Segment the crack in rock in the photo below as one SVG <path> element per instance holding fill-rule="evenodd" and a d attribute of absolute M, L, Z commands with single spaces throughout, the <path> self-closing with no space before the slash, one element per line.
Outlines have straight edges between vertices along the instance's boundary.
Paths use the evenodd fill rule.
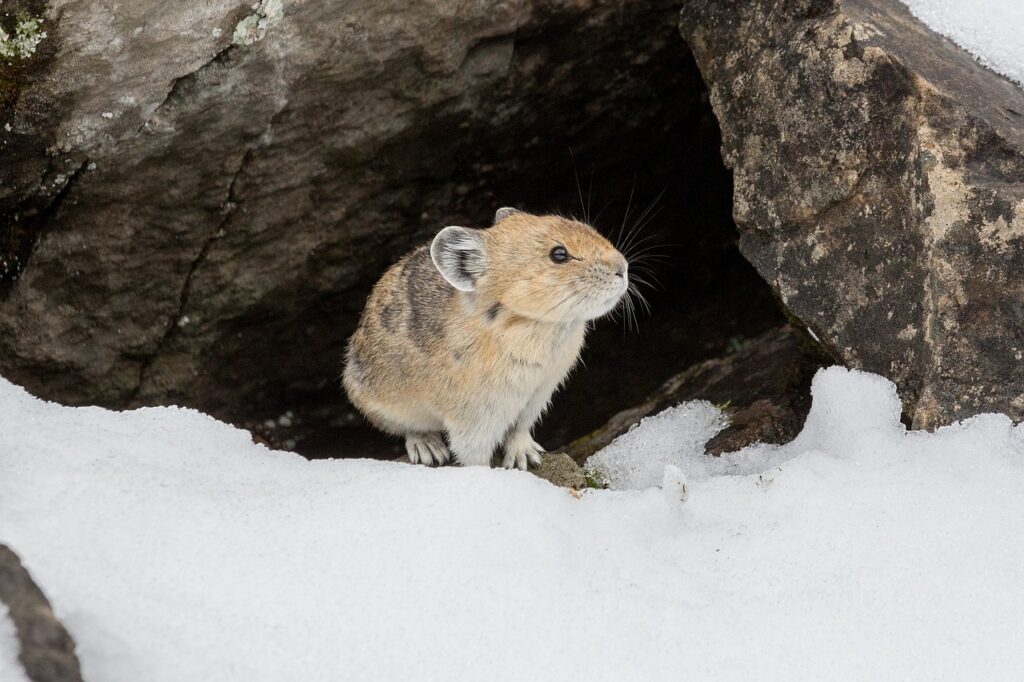
<path fill-rule="evenodd" d="M 237 182 L 250 162 L 257 146 L 248 149 L 243 155 L 238 168 L 233 175 L 223 205 L 223 217 L 206 238 L 196 256 L 192 261 L 182 284 L 178 298 L 177 310 L 170 316 L 167 327 L 154 352 L 142 362 L 139 373 L 139 381 L 129 400 L 135 400 L 141 391 L 147 380 L 147 376 L 153 364 L 163 352 L 181 326 L 190 296 L 193 277 L 199 266 L 205 259 L 214 242 L 222 236 L 238 205 L 237 197 L 235 196 Z"/>
<path fill-rule="evenodd" d="M 66 179 L 62 187 L 40 211 L 33 222 L 35 226 L 24 227 L 20 245 L 14 249 L 10 256 L 10 260 L 0 258 L 0 301 L 6 300 L 20 276 L 25 271 L 36 249 L 49 229 L 53 221 L 58 215 L 63 204 L 90 164 L 88 156 Z M 17 229 L 9 225 L 5 227 L 13 232 Z"/>
<path fill-rule="evenodd" d="M 236 48 L 235 44 L 230 44 L 220 50 L 211 58 L 195 69 L 174 79 L 164 98 L 156 106 L 145 119 L 136 132 L 140 133 L 148 128 L 151 122 L 165 106 L 178 99 L 185 84 L 196 81 L 205 70 L 216 64 L 223 64 L 231 52 Z"/>

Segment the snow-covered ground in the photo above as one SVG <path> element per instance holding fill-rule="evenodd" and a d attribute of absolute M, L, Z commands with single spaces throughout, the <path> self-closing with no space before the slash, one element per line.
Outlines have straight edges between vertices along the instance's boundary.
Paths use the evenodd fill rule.
<path fill-rule="evenodd" d="M 18 647 L 14 625 L 10 618 L 7 606 L 0 601 L 0 682 L 29 682 L 18 660 Z"/>
<path fill-rule="evenodd" d="M 689 477 L 689 502 L 680 503 L 678 489 L 588 491 L 578 497 L 523 472 L 449 467 L 439 469 L 372 461 L 312 461 L 252 444 L 247 434 L 191 410 L 157 408 L 124 413 L 49 405 L 0 380 L 0 539 L 18 551 L 73 635 L 89 682 L 150 680 L 617 680 L 1020 679 L 1024 668 L 1024 430 L 1000 415 L 982 416 L 932 434 L 905 432 L 892 384 L 875 376 L 833 368 L 816 377 L 812 415 L 797 441 L 781 448 L 759 447 L 710 463 L 692 447 L 694 429 L 713 433 L 716 421 L 706 405 L 679 410 L 653 440 L 639 427 L 601 459 L 617 486 L 658 479 L 666 464 L 678 465 Z M 11 649 L 10 630 L 0 617 L 0 667 Z"/>
<path fill-rule="evenodd" d="M 1019 84 L 1024 83 L 1024 0 L 903 0 L 914 15 L 935 31 L 946 36 L 976 57 L 982 63 Z"/>

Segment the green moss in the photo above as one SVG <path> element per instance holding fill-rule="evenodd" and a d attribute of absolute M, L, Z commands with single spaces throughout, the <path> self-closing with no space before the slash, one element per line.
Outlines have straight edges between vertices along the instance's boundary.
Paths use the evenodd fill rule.
<path fill-rule="evenodd" d="M 755 340 L 741 336 L 732 336 L 727 340 L 726 351 L 730 354 L 739 352 L 745 350 L 751 346 Z"/>
<path fill-rule="evenodd" d="M 607 480 L 603 473 L 597 467 L 589 466 L 583 467 L 583 472 L 586 488 L 595 489 L 607 489 L 608 485 Z"/>

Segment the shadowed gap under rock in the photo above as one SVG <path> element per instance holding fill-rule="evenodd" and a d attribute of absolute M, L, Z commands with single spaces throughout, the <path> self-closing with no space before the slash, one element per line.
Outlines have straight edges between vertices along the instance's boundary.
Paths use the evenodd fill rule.
<path fill-rule="evenodd" d="M 733 351 L 758 334 L 785 321 L 770 289 L 736 249 L 737 231 L 731 217 L 732 180 L 719 155 L 720 135 L 701 77 L 684 42 L 679 41 L 661 53 L 664 63 L 646 65 L 652 79 L 669 78 L 668 84 L 652 88 L 649 103 L 635 97 L 616 110 L 547 118 L 543 130 L 470 131 L 467 148 L 478 153 L 460 161 L 464 149 L 449 151 L 429 148 L 440 156 L 434 161 L 469 184 L 482 173 L 501 179 L 483 183 L 490 191 L 476 202 L 474 227 L 488 224 L 494 209 L 507 203 L 535 213 L 553 212 L 589 218 L 597 228 L 615 242 L 640 223 L 641 249 L 650 256 L 648 273 L 636 273 L 654 285 L 641 287 L 652 312 L 639 311 L 636 326 L 624 322 L 622 314 L 596 322 L 581 361 L 535 431 L 536 440 L 552 449 L 597 429 L 619 410 L 638 404 L 667 379 L 695 363 Z M 398 456 L 404 452 L 402 442 L 375 431 L 345 402 L 336 384 L 294 402 L 283 420 L 273 414 L 247 425 L 270 443 L 291 447 L 307 457 Z M 552 113 L 586 110 L 586 102 L 579 102 L 579 110 L 562 102 L 552 107 Z M 360 307 L 371 282 L 357 298 Z M 526 149 L 527 136 L 535 137 Z"/>

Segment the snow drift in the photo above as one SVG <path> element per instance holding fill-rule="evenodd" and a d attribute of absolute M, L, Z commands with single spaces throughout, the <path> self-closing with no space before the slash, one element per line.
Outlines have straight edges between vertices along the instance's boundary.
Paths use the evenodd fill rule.
<path fill-rule="evenodd" d="M 690 478 L 689 503 L 656 489 L 588 491 L 578 497 L 523 472 L 456 468 L 433 469 L 376 461 L 312 461 L 252 444 L 247 434 L 191 410 L 157 407 L 123 413 L 49 405 L 0 380 L 0 539 L 19 552 L 76 640 L 84 674 L 91 682 L 148 680 L 633 679 L 1016 679 L 1024 666 L 1024 542 L 1024 431 L 1001 415 L 984 415 L 930 434 L 906 432 L 893 386 L 880 377 L 834 368 L 820 373 L 814 383 L 814 406 L 802 435 L 785 447 L 758 446 L 714 461 L 693 452 L 691 430 L 713 424 L 706 407 L 678 411 L 678 422 L 653 441 L 643 440 L 644 424 L 600 457 L 631 473 L 618 484 L 643 479 L 645 462 L 679 466 Z M 0 667 L 12 644 L 1 618 Z"/>
<path fill-rule="evenodd" d="M 903 0 L 913 14 L 933 30 L 947 37 L 976 57 L 979 62 L 1019 84 L 1024 84 L 1024 43 L 1021 39 L 1021 34 L 1024 30 L 1024 3 L 1015 0 Z"/>

